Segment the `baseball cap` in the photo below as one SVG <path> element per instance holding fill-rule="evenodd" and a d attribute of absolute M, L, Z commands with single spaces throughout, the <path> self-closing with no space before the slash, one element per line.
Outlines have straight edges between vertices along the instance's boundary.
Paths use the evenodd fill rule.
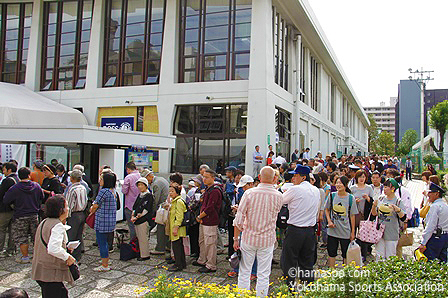
<path fill-rule="evenodd" d="M 237 187 L 242 187 L 246 185 L 248 183 L 254 182 L 254 179 L 249 175 L 244 175 L 240 178 L 239 185 L 238 183 Z"/>
<path fill-rule="evenodd" d="M 298 164 L 294 170 L 293 171 L 289 171 L 290 174 L 300 174 L 305 175 L 310 173 L 311 171 L 311 169 L 307 166 L 305 166 Z"/>

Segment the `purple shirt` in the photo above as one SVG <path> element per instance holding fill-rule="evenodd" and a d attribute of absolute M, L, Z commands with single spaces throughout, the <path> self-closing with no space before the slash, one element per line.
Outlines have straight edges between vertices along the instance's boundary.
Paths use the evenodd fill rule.
<path fill-rule="evenodd" d="M 136 170 L 126 176 L 124 180 L 124 183 L 122 187 L 122 191 L 125 196 L 125 208 L 128 208 L 129 210 L 133 210 L 133 205 L 140 193 L 136 185 L 137 180 L 141 177 L 141 176 L 138 170 Z"/>

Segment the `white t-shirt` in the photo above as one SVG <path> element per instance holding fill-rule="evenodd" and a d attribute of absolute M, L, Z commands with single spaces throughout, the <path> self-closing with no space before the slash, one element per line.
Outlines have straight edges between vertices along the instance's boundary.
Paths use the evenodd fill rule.
<path fill-rule="evenodd" d="M 293 225 L 297 227 L 307 227 L 314 226 L 317 221 L 316 215 L 319 209 L 319 205 L 321 197 L 320 192 L 318 188 L 305 181 L 288 189 L 283 195 L 283 204 L 288 204 L 289 214 L 289 218 L 287 223 Z"/>

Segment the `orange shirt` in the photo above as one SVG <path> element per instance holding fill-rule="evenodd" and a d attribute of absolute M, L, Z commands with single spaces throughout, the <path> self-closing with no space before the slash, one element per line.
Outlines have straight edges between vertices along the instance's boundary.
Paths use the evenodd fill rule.
<path fill-rule="evenodd" d="M 45 177 L 44 176 L 43 172 L 39 171 L 35 171 L 31 173 L 30 178 L 31 176 L 31 181 L 37 182 L 38 184 L 42 186 L 43 181 Z"/>

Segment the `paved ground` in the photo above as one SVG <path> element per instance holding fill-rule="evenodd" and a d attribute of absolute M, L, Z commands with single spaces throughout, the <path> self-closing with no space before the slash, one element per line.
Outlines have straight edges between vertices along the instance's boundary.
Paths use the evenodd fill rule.
<path fill-rule="evenodd" d="M 92 270 L 100 260 L 98 248 L 92 245 L 94 238 L 94 232 L 87 226 L 85 235 L 86 251 L 82 259 L 81 270 L 81 277 L 72 287 L 68 285 L 70 297 L 136 297 L 134 290 L 145 284 L 150 285 L 154 284 L 154 279 L 162 273 L 172 277 L 194 278 L 203 282 L 210 282 L 218 284 L 237 283 L 236 279 L 228 278 L 227 273 L 230 268 L 224 254 L 218 256 L 218 272 L 210 274 L 202 274 L 197 272 L 198 268 L 190 265 L 192 260 L 187 257 L 187 269 L 179 273 L 169 273 L 164 269 L 167 265 L 163 256 L 156 256 L 145 262 L 134 260 L 124 262 L 119 260 L 119 252 L 115 251 L 110 256 L 112 260 L 110 272 L 98 273 Z M 15 257 L 0 258 L 0 292 L 13 287 L 25 288 L 31 297 L 40 297 L 40 289 L 36 282 L 30 279 L 31 264 L 19 264 L 15 262 Z M 415 207 L 420 204 L 424 184 L 420 181 L 411 181 L 404 184 L 411 191 Z M 403 252 L 406 258 L 412 257 L 413 250 L 418 246 L 417 242 L 421 239 L 422 225 L 418 228 L 411 229 L 414 233 L 414 238 L 416 242 L 412 247 L 404 247 Z M 325 268 L 327 259 L 326 249 L 318 249 L 318 255 L 317 268 Z M 282 274 L 278 264 L 274 264 L 272 268 L 271 281 L 277 282 L 277 278 Z M 274 252 L 274 259 L 279 260 L 281 252 L 280 248 Z M 155 246 L 155 235 L 151 235 L 151 243 Z M 342 263 L 340 256 L 336 262 Z M 223 234 L 223 239 L 227 238 L 227 234 Z M 118 226 L 126 226 L 123 222 Z M 367 260 L 372 261 L 373 256 Z"/>

